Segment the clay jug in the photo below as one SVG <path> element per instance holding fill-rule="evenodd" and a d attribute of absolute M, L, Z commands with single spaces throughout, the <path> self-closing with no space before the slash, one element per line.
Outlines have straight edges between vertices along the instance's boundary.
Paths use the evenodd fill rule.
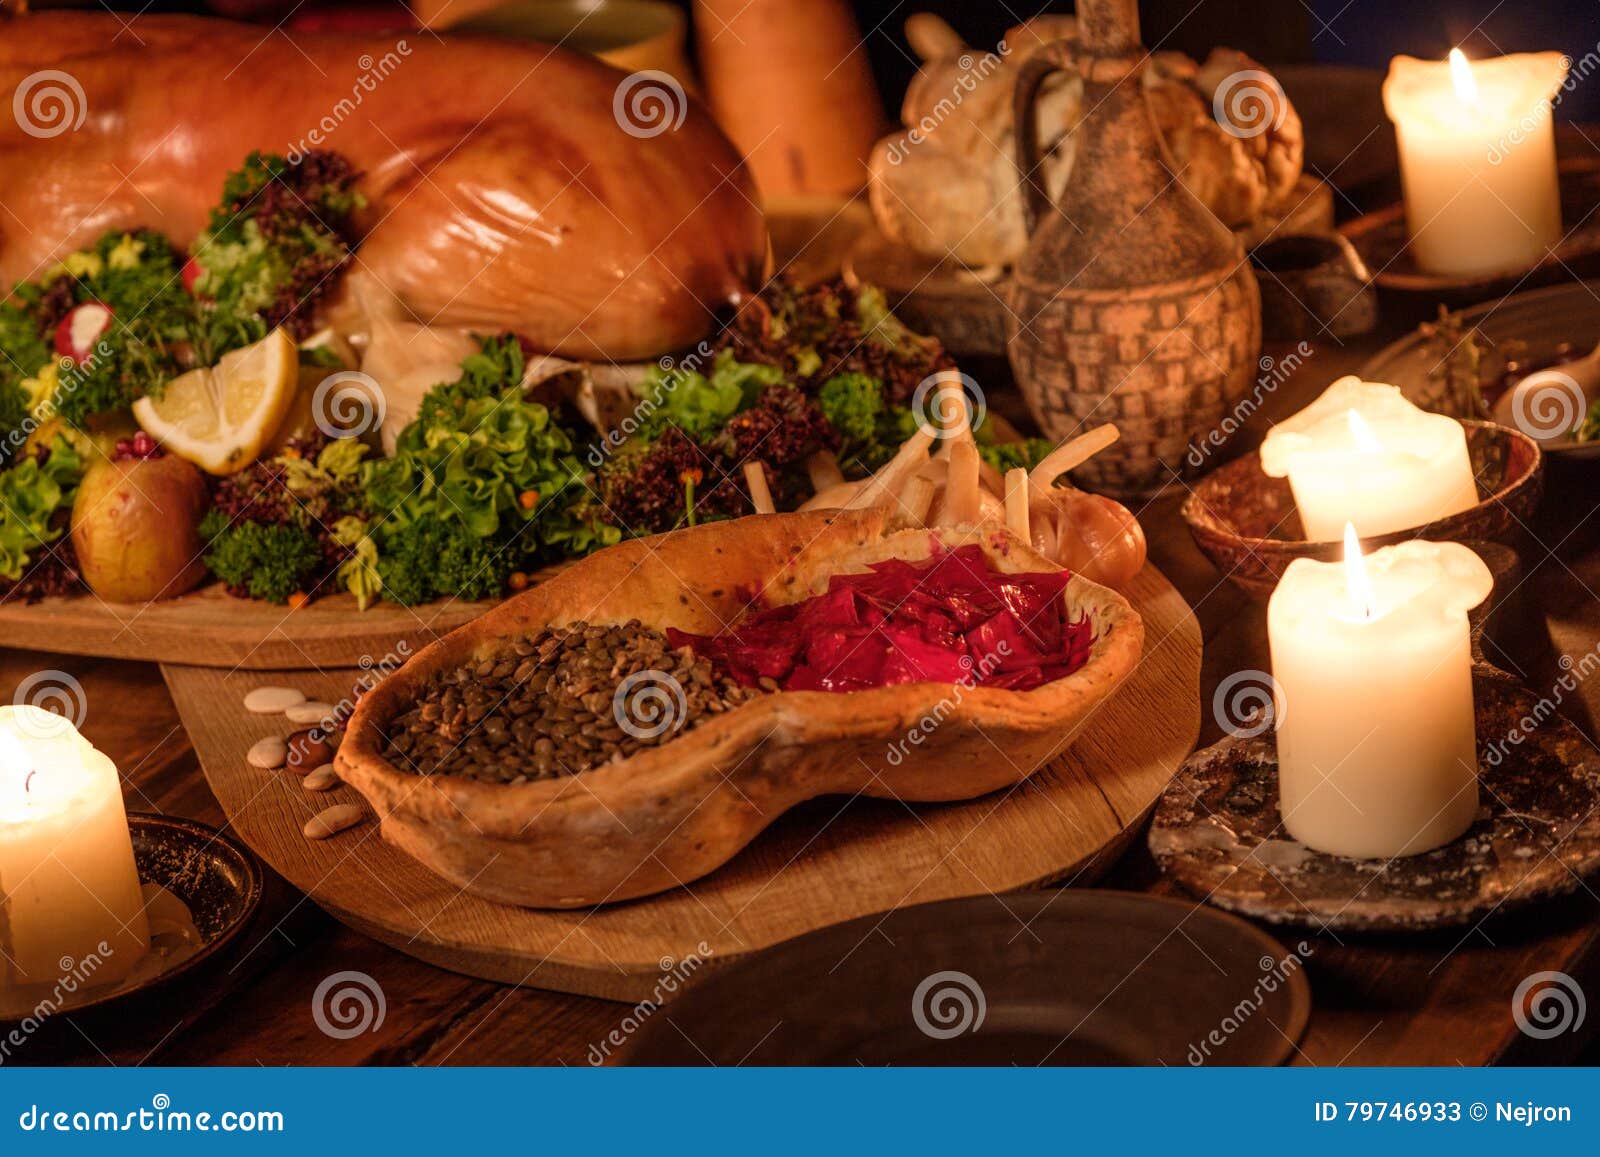
<path fill-rule="evenodd" d="M 1239 240 L 1177 180 L 1145 97 L 1140 74 L 1147 54 L 1140 43 L 1136 0 L 1079 0 L 1079 41 L 1054 43 L 1024 64 L 1015 91 L 1017 157 L 1031 239 L 1008 284 L 1007 349 L 1014 375 L 1038 423 L 1055 438 L 1110 420 L 1120 425 L 1122 440 L 1081 468 L 1074 478 L 1088 488 L 1125 495 L 1150 493 L 1196 468 L 1188 461 L 1190 444 L 1217 446 L 1211 435 L 1250 391 L 1261 343 L 1260 292 Z M 1056 70 L 1076 70 L 1083 78 L 1085 116 L 1076 130 L 1076 159 L 1058 204 L 1052 206 L 1039 175 L 1034 99 L 1044 78 Z"/>

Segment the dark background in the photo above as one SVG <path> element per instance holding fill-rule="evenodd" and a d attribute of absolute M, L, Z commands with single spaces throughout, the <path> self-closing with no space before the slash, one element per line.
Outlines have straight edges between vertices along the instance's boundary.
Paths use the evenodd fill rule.
<path fill-rule="evenodd" d="M 1600 0 L 1140 0 L 1145 45 L 1179 51 L 1201 58 L 1216 44 L 1241 49 L 1268 65 L 1331 63 L 1357 65 L 1382 71 L 1397 52 L 1441 60 L 1452 46 L 1461 45 L 1470 56 L 1493 56 L 1515 51 L 1560 50 L 1576 60 L 1600 51 Z M 921 10 L 940 14 L 976 48 L 992 48 L 1009 27 L 1041 12 L 1071 14 L 1073 0 L 851 0 L 888 114 L 894 116 L 917 63 L 902 33 L 906 17 Z M 291 27 L 322 9 L 404 13 L 398 0 L 145 0 L 106 0 L 106 6 L 134 12 L 218 10 L 252 14 L 269 25 L 285 19 Z M 1600 121 L 1600 57 L 1590 60 L 1597 72 L 1565 95 L 1557 111 L 1563 119 Z M 94 7 L 95 0 L 32 0 L 37 8 L 65 4 Z M 676 0 L 681 6 L 692 9 L 692 0 Z"/>
<path fill-rule="evenodd" d="M 1390 57 L 1399 53 L 1440 60 L 1457 44 L 1472 58 L 1520 51 L 1559 50 L 1576 60 L 1600 49 L 1600 0 L 1303 0 L 1140 0 L 1145 45 L 1203 57 L 1215 44 L 1235 47 L 1270 65 L 1314 62 L 1352 64 L 1385 71 Z M 907 15 L 920 10 L 940 14 L 975 47 L 992 48 L 1009 27 L 1038 12 L 1070 14 L 1075 6 L 1070 0 L 1040 5 L 1006 0 L 855 0 L 855 7 L 881 91 L 894 112 L 916 65 L 900 29 Z M 1563 99 L 1557 113 L 1565 119 L 1600 120 L 1600 75 L 1578 85 Z"/>

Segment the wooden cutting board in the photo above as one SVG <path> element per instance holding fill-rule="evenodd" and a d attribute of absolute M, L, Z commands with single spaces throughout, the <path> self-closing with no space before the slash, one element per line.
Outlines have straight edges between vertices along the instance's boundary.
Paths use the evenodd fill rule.
<path fill-rule="evenodd" d="M 382 600 L 362 612 L 348 592 L 321 598 L 298 610 L 228 595 L 221 585 L 213 583 L 178 598 L 140 604 L 111 604 L 89 594 L 49 598 L 30 605 L 19 602 L 0 603 L 0 639 L 8 646 L 60 653 L 254 670 L 341 667 L 377 662 L 404 640 L 412 653 L 497 604 L 493 601 L 469 602 L 446 600 L 408 608 Z"/>
<path fill-rule="evenodd" d="M 927 805 L 836 797 L 815 800 L 786 814 L 729 863 L 703 880 L 655 897 L 584 911 L 538 911 L 499 906 L 461 892 L 383 841 L 372 820 L 324 842 L 307 841 L 300 830 L 308 818 L 333 802 L 362 803 L 352 788 L 308 794 L 294 775 L 253 770 L 244 755 L 255 740 L 293 728 L 281 717 L 251 716 L 241 705 L 252 687 L 287 682 L 331 704 L 348 695 L 361 670 L 273 675 L 168 664 L 162 670 L 203 769 L 233 828 L 269 865 L 337 918 L 374 938 L 435 965 L 492 980 L 631 1001 L 667 998 L 662 978 L 718 965 L 822 926 L 926 901 L 1015 890 L 1055 882 L 1090 883 L 1131 841 L 1198 737 L 1201 635 L 1182 597 L 1155 568 L 1148 565 L 1127 593 L 1145 620 L 1146 648 L 1138 669 L 1064 754 L 1017 788 L 962 803 Z"/>

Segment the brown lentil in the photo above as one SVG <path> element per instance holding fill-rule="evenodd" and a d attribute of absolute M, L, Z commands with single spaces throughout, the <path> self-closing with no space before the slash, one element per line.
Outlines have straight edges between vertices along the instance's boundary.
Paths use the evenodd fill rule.
<path fill-rule="evenodd" d="M 396 766 L 426 775 L 455 775 L 491 783 L 515 784 L 563 776 L 627 758 L 646 747 L 659 745 L 712 717 L 762 694 L 716 673 L 709 660 L 697 658 L 689 648 L 670 649 L 664 635 L 635 621 L 614 625 L 575 623 L 509 641 L 465 664 L 431 676 L 418 698 L 390 724 L 386 754 Z"/>

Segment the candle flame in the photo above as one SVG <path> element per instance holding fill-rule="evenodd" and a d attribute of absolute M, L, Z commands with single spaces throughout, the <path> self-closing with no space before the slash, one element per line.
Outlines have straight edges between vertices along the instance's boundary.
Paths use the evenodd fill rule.
<path fill-rule="evenodd" d="M 1367 619 L 1372 616 L 1375 603 L 1375 594 L 1366 569 L 1358 535 L 1352 522 L 1347 522 L 1344 534 L 1344 555 L 1347 589 L 1352 602 L 1361 607 Z"/>
<path fill-rule="evenodd" d="M 1451 76 L 1457 97 L 1464 104 L 1475 107 L 1478 103 L 1479 95 L 1477 85 L 1469 61 L 1459 47 L 1450 49 L 1449 58 Z"/>
<path fill-rule="evenodd" d="M 1381 453 L 1382 446 L 1371 427 L 1354 408 L 1347 411 L 1351 433 L 1358 450 L 1364 453 Z"/>

